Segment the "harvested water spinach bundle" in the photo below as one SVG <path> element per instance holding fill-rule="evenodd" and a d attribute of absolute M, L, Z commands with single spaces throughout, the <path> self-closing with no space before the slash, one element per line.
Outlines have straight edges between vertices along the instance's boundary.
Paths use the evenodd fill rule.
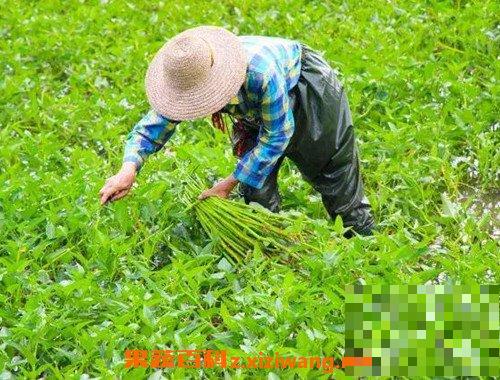
<path fill-rule="evenodd" d="M 218 251 L 234 263 L 239 263 L 256 249 L 283 262 L 298 257 L 300 249 L 317 250 L 317 248 L 309 246 L 308 241 L 313 235 L 313 227 L 311 222 L 302 218 L 297 218 L 287 215 L 273 213 L 260 206 L 248 205 L 244 203 L 216 197 L 211 197 L 201 201 L 196 198 L 204 188 L 202 181 L 197 177 L 191 177 L 186 187 L 187 191 L 182 200 L 195 214 L 198 221 L 207 235 L 216 242 Z"/>

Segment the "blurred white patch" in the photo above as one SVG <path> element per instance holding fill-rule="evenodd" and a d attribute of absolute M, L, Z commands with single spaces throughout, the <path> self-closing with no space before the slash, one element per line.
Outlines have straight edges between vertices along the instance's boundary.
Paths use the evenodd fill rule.
<path fill-rule="evenodd" d="M 451 166 L 454 168 L 455 168 L 461 163 L 468 163 L 470 159 L 469 157 L 461 156 L 453 157 L 453 158 L 451 162 Z"/>
<path fill-rule="evenodd" d="M 129 109 L 133 109 L 134 107 L 134 106 L 130 104 L 126 98 L 122 99 L 119 103 L 119 105 L 128 110 Z"/>
<path fill-rule="evenodd" d="M 71 280 L 63 280 L 59 282 L 60 285 L 64 287 L 71 285 L 74 282 Z"/>
<path fill-rule="evenodd" d="M 445 82 L 441 87 L 439 90 L 439 95 L 444 98 L 448 97 L 450 94 L 450 88 L 452 84 L 450 83 L 452 82 Z"/>
<path fill-rule="evenodd" d="M 98 88 L 104 88 L 109 87 L 109 83 L 107 79 L 99 76 L 94 80 L 94 85 Z"/>
<path fill-rule="evenodd" d="M 175 157 L 176 155 L 175 151 L 171 150 L 172 149 L 165 148 L 164 150 L 164 154 L 165 156 L 170 158 L 171 157 Z"/>

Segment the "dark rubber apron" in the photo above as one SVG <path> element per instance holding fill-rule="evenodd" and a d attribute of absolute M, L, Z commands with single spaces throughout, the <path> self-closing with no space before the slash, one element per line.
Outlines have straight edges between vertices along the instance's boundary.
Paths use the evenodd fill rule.
<path fill-rule="evenodd" d="M 284 157 L 291 159 L 297 166 L 302 175 L 322 196 L 323 203 L 332 219 L 341 214 L 345 226 L 352 226 L 355 232 L 366 235 L 371 233 L 374 226 L 370 204 L 364 194 L 360 172 L 358 155 L 351 115 L 346 95 L 335 73 L 323 57 L 305 45 L 302 45 L 301 74 L 298 83 L 289 93 L 295 121 L 295 131 L 284 155 L 279 160 L 261 190 L 240 183 L 240 191 L 247 203 L 256 202 L 273 211 L 279 211 L 281 201 L 277 183 L 277 174 Z M 233 127 L 233 138 L 235 154 L 240 157 L 255 146 L 260 127 L 259 123 L 241 118 Z"/>

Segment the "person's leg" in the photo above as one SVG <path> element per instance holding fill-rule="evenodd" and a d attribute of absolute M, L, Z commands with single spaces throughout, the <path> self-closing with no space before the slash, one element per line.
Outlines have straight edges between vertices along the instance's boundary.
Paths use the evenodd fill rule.
<path fill-rule="evenodd" d="M 323 203 L 331 218 L 335 219 L 337 215 L 341 216 L 345 227 L 351 227 L 357 233 L 361 235 L 371 235 L 375 226 L 371 211 L 371 206 L 365 195 L 360 170 L 359 160 L 353 125 L 349 123 L 344 125 L 338 148 L 327 164 L 318 175 L 310 180 L 314 188 L 321 194 Z M 341 118 L 346 121 L 351 119 L 348 102 L 344 93 L 341 102 Z M 346 237 L 352 236 L 352 232 L 348 230 Z"/>
<path fill-rule="evenodd" d="M 363 185 L 359 169 L 359 160 L 355 146 L 351 162 L 336 162 L 335 157 L 333 157 L 331 162 L 324 171 L 311 181 L 314 188 L 321 194 L 323 203 L 331 218 L 335 219 L 339 214 L 342 218 L 345 227 L 352 227 L 353 231 L 361 235 L 371 235 L 375 226 L 373 218 L 371 214 L 371 206 L 364 193 Z M 350 237 L 354 234 L 349 230 L 345 237 Z"/>
<path fill-rule="evenodd" d="M 343 91 L 336 107 L 338 115 L 337 129 L 334 153 L 318 174 L 311 176 L 310 169 L 300 163 L 296 162 L 299 169 L 308 182 L 321 194 L 323 203 L 331 218 L 335 219 L 339 214 L 342 218 L 345 227 L 351 227 L 354 232 L 363 235 L 370 235 L 374 226 L 370 203 L 364 194 L 363 182 L 361 177 L 358 153 L 350 111 L 346 95 Z M 346 237 L 351 237 L 354 233 L 350 230 L 346 233 Z"/>
<path fill-rule="evenodd" d="M 297 165 L 303 176 L 322 196 L 323 204 L 331 217 L 341 216 L 345 226 L 349 226 L 357 233 L 367 235 L 371 233 L 374 223 L 369 202 L 364 193 L 351 113 L 344 89 L 335 72 L 322 56 L 308 47 L 303 45 L 301 77 L 293 94 L 296 99 L 294 110 L 296 129 L 294 144 L 288 155 Z"/>

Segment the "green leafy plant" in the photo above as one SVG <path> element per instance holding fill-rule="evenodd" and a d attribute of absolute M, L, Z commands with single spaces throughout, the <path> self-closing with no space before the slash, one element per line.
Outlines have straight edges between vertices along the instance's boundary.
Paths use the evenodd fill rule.
<path fill-rule="evenodd" d="M 0 0 L 0 371 L 0 378 L 58 379 L 223 378 L 329 378 L 315 370 L 301 369 L 286 371 L 236 370 L 124 369 L 124 352 L 127 348 L 147 349 L 226 348 L 242 355 L 266 353 L 343 356 L 343 289 L 345 284 L 499 283 L 498 235 L 498 150 L 499 57 L 498 1 L 376 1 L 372 0 L 134 1 L 38 1 Z M 373 206 L 380 232 L 369 238 L 342 239 L 340 221 L 330 221 L 316 192 L 303 181 L 292 163 L 285 160 L 278 179 L 285 213 L 295 222 L 287 229 L 302 230 L 301 214 L 310 218 L 315 236 L 295 245 L 298 255 L 291 266 L 256 249 L 238 266 L 222 256 L 220 243 L 205 232 L 195 216 L 179 199 L 187 196 L 183 180 L 194 174 L 208 183 L 232 172 L 235 163 L 225 135 L 209 127 L 207 121 L 181 123 L 167 149 L 149 160 L 138 176 L 138 185 L 126 199 L 100 209 L 96 195 L 106 179 L 120 167 L 125 135 L 149 108 L 142 83 L 148 62 L 169 36 L 200 23 L 224 26 L 239 34 L 266 35 L 297 39 L 324 53 L 341 78 L 348 96 L 358 139 L 365 190 Z M 343 372 L 339 369 L 331 377 L 343 379 Z"/>

